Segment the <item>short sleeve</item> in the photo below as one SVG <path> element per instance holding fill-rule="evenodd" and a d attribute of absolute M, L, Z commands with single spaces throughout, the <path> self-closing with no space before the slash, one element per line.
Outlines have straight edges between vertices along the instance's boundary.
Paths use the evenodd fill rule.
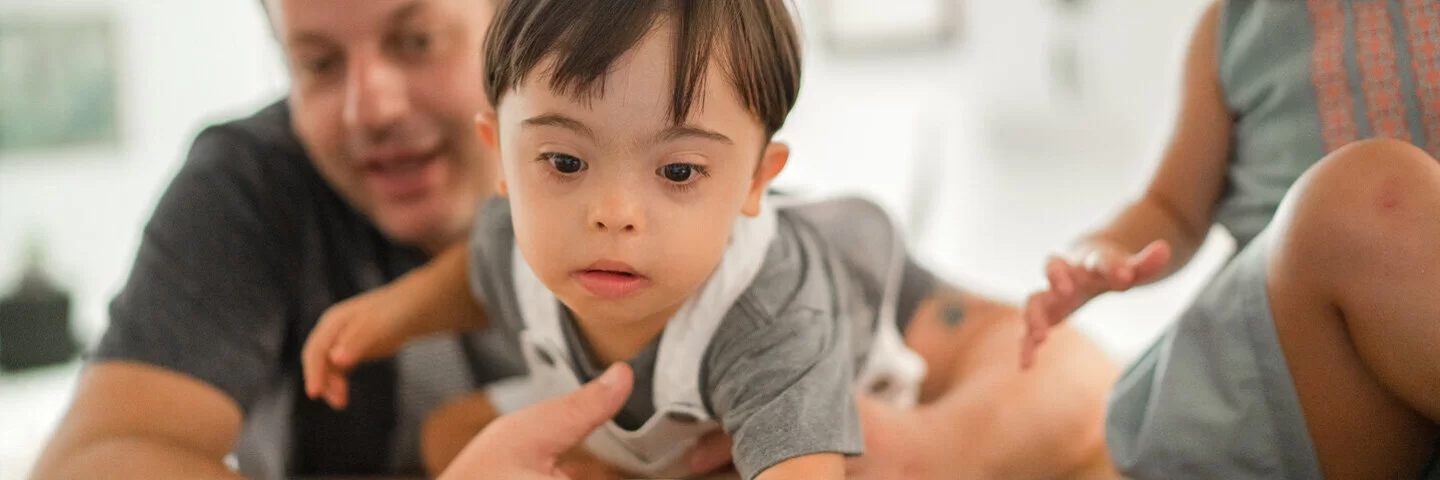
<path fill-rule="evenodd" d="M 150 364 L 194 377 L 230 395 L 246 412 L 282 370 L 278 365 L 287 332 L 287 301 L 277 268 L 282 242 L 265 220 L 279 213 L 266 205 L 278 203 L 267 197 L 258 159 L 263 150 L 249 135 L 223 127 L 211 127 L 197 137 L 183 166 L 166 190 L 143 231 L 140 246 L 128 280 L 110 306 L 110 324 L 91 360 L 96 361 L 129 361 Z"/>
<path fill-rule="evenodd" d="M 493 327 L 497 327 L 513 337 L 518 332 L 517 309 L 513 285 L 511 260 L 515 243 L 509 202 L 501 196 L 486 201 L 479 210 L 480 214 L 472 227 L 468 243 L 467 275 L 472 296 L 486 313 Z"/>
<path fill-rule="evenodd" d="M 812 310 L 797 310 L 770 321 L 749 323 L 729 318 L 717 333 L 707 354 L 708 371 L 704 376 L 709 393 L 710 406 L 734 441 L 733 456 L 738 472 L 747 480 L 783 461 L 801 456 L 820 453 L 861 454 L 863 444 L 853 390 L 853 371 L 845 332 L 830 315 Z M 761 310 L 741 303 L 733 313 L 754 316 Z"/>

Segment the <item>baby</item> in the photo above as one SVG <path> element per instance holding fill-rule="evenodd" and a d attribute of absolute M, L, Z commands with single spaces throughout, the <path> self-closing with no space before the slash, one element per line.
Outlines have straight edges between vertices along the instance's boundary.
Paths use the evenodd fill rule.
<path fill-rule="evenodd" d="M 680 460 L 700 436 L 720 428 L 733 436 L 735 466 L 743 478 L 844 478 L 843 455 L 860 455 L 863 445 L 853 394 L 857 387 L 901 407 L 914 404 L 925 363 L 905 347 L 894 320 L 905 253 L 895 228 L 879 207 L 852 199 L 785 207 L 765 193 L 788 160 L 788 146 L 772 141 L 798 95 L 801 59 L 796 28 L 782 0 L 699 1 L 637 0 L 512 0 L 499 9 L 486 44 L 485 89 L 494 110 L 477 120 L 480 137 L 501 152 L 500 197 L 484 206 L 467 249 L 449 251 L 394 284 L 338 306 L 317 326 L 304 351 L 307 393 L 342 408 L 345 402 L 344 372 L 361 360 L 389 355 L 408 340 L 435 333 L 500 328 L 519 346 L 529 366 L 532 390 L 547 397 L 573 390 L 615 362 L 629 362 L 636 373 L 635 391 L 619 415 L 588 438 L 584 445 L 593 456 L 636 475 L 669 477 L 686 473 Z"/>

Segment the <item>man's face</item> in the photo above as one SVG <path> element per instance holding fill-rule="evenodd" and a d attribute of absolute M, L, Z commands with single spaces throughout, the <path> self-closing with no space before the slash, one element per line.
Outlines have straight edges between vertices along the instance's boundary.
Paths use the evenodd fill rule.
<path fill-rule="evenodd" d="M 475 115 L 488 109 L 482 87 L 482 44 L 493 10 L 486 0 L 269 0 L 275 31 L 284 48 L 292 77 L 291 101 L 293 125 L 321 174 L 350 204 L 373 219 L 384 234 L 397 241 L 435 250 L 463 237 L 475 213 L 477 204 L 491 193 L 495 177 L 488 153 L 473 133 Z"/>

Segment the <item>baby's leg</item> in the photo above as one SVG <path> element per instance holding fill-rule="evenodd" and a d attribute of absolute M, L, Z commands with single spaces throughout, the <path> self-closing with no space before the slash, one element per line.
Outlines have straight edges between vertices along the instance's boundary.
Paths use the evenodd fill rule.
<path fill-rule="evenodd" d="M 1277 331 L 1322 468 L 1328 478 L 1414 478 L 1433 453 L 1440 416 L 1440 164 L 1422 151 L 1404 142 L 1364 141 L 1338 150 L 1311 169 L 1291 190 L 1273 224 L 1271 252 L 1267 266 L 1268 290 Z"/>

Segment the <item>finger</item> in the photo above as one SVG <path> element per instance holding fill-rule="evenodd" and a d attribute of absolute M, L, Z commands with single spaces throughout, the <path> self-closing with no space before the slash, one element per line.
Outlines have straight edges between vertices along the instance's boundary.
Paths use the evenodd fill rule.
<path fill-rule="evenodd" d="M 1028 330 L 1022 341 L 1021 366 L 1027 368 L 1033 364 L 1034 352 L 1042 341 L 1045 335 L 1045 331 L 1049 328 L 1050 322 L 1045 318 L 1048 308 L 1045 293 L 1033 294 L 1025 310 L 1027 329 Z"/>
<path fill-rule="evenodd" d="M 701 438 L 697 444 L 688 455 L 688 464 L 692 474 L 703 474 L 712 472 L 728 465 L 732 462 L 732 438 L 723 432 L 713 432 Z"/>
<path fill-rule="evenodd" d="M 1023 319 L 1026 328 L 1025 335 L 1025 339 L 1033 339 L 1037 331 L 1045 328 L 1045 323 L 1043 319 L 1044 312 L 1043 311 L 1044 307 L 1041 300 L 1044 293 L 1034 293 L 1027 299 L 1026 304 L 1022 311 Z"/>
<path fill-rule="evenodd" d="M 341 322 L 329 320 L 331 316 L 322 316 L 321 320 L 311 333 L 302 350 L 302 369 L 305 380 L 306 392 L 309 397 L 313 399 L 326 391 L 326 372 L 330 366 L 327 353 L 330 349 L 339 326 Z"/>
<path fill-rule="evenodd" d="M 1063 259 L 1056 257 L 1051 257 L 1046 269 L 1048 279 L 1052 289 L 1061 295 L 1068 296 L 1075 294 L 1075 285 L 1073 280 L 1069 274 L 1070 264 Z"/>
<path fill-rule="evenodd" d="M 633 372 L 622 362 L 613 365 L 600 377 L 568 395 L 541 403 L 502 418 L 523 431 L 505 432 L 511 444 L 524 449 L 525 455 L 544 460 L 554 458 L 578 444 L 617 413 L 630 393 L 633 383 Z"/>
<path fill-rule="evenodd" d="M 360 359 L 361 353 L 366 351 L 370 345 L 370 331 L 358 325 L 352 325 L 336 335 L 336 339 L 328 353 L 329 361 L 341 368 L 347 369 L 353 368 Z"/>
<path fill-rule="evenodd" d="M 1168 243 L 1162 240 L 1158 240 L 1149 244 L 1140 252 L 1129 259 L 1129 266 L 1135 271 L 1136 281 L 1148 281 L 1160 275 L 1168 264 L 1172 255 L 1172 251 Z"/>
<path fill-rule="evenodd" d="M 1112 253 L 1104 256 L 1102 274 L 1107 280 L 1109 290 L 1122 290 L 1127 289 L 1134 279 L 1134 274 L 1133 269 L 1129 266 L 1127 257 L 1122 255 Z"/>
<path fill-rule="evenodd" d="M 325 396 L 327 402 L 334 410 L 344 410 L 348 404 L 348 382 L 342 375 L 332 374 L 327 384 Z"/>

